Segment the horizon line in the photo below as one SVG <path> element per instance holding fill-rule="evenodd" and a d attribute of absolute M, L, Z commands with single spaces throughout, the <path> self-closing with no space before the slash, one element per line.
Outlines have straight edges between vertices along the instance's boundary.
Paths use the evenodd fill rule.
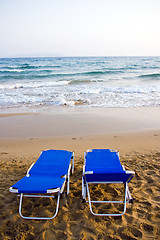
<path fill-rule="evenodd" d="M 16 58 L 85 58 L 89 57 L 87 58 L 104 57 L 160 57 L 160 55 L 107 55 L 109 56 L 105 55 L 91 56 L 92 55 L 80 56 L 76 55 L 70 56 L 60 56 L 56 55 L 58 56 L 12 56 L 0 57 L 0 59 L 4 59 L 9 58 L 7 59 Z"/>

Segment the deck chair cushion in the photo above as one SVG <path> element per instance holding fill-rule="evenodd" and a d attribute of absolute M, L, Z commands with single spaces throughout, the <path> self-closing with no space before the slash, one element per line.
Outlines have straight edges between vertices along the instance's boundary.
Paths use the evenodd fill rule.
<path fill-rule="evenodd" d="M 61 188 L 65 180 L 65 178 L 53 177 L 49 177 L 31 176 L 29 177 L 25 176 L 11 187 L 18 189 L 18 192 L 21 193 L 47 193 L 47 190 L 52 189 Z"/>
<path fill-rule="evenodd" d="M 61 150 L 46 150 L 48 151 L 43 151 L 42 153 L 34 165 L 29 172 L 29 173 L 32 177 L 33 174 L 34 176 L 41 175 L 54 176 L 58 176 L 62 177 L 62 176 L 67 174 L 69 165 L 71 160 L 72 155 L 73 153 L 69 151 Z"/>
<path fill-rule="evenodd" d="M 109 149 L 93 149 L 92 152 L 88 152 L 86 156 L 85 169 L 85 174 L 87 182 L 92 182 L 96 181 L 104 182 L 102 181 L 121 182 L 127 182 L 131 179 L 131 174 L 127 174 L 126 171 L 124 171 L 120 162 L 118 153 Z"/>

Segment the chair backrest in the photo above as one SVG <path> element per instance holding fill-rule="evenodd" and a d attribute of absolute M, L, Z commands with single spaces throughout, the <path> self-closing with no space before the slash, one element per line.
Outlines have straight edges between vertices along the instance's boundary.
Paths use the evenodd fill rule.
<path fill-rule="evenodd" d="M 117 151 L 108 149 L 94 149 L 88 152 L 87 153 L 85 159 L 85 176 L 87 181 L 90 182 L 98 181 L 101 182 L 105 181 L 116 182 L 127 182 L 131 180 L 132 174 L 125 171 L 120 163 L 119 154 Z"/>
<path fill-rule="evenodd" d="M 70 162 L 71 162 L 72 155 L 73 153 L 69 151 L 65 150 L 45 150 L 47 151 L 43 151 L 38 159 L 34 165 L 31 169 L 28 174 L 32 175 L 30 176 L 37 175 L 47 175 L 62 176 L 67 174 Z"/>
<path fill-rule="evenodd" d="M 85 171 L 92 171 L 100 173 L 104 173 L 109 172 L 109 173 L 116 172 L 123 173 L 124 171 L 120 162 L 119 156 L 118 152 L 113 150 L 107 149 L 94 149 L 91 151 L 87 152 L 86 156 Z"/>

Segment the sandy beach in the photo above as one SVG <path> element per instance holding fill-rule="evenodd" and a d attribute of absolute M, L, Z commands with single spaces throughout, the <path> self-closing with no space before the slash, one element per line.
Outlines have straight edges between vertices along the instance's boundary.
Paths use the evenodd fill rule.
<path fill-rule="evenodd" d="M 159 239 L 160 233 L 160 185 L 159 181 L 160 173 L 159 167 L 160 159 L 160 108 L 128 108 L 114 109 L 92 108 L 79 108 L 60 107 L 62 108 L 47 109 L 28 112 L 15 110 L 9 113 L 5 112 L 0 114 L 0 156 L 1 172 L 0 176 L 1 188 L 0 208 L 1 210 L 0 220 L 1 224 L 0 229 L 0 239 L 58 239 L 72 239 L 70 240 L 83 239 L 87 240 L 95 239 L 115 239 L 120 240 L 131 239 Z M 24 176 L 31 163 L 35 162 L 39 156 L 41 151 L 47 149 L 67 149 L 75 152 L 75 171 L 70 180 L 70 193 L 66 201 L 65 196 L 60 202 L 60 207 L 58 215 L 52 220 L 45 221 L 25 220 L 20 217 L 18 213 L 18 208 L 19 198 L 14 194 L 9 192 L 9 187 Z M 82 203 L 81 194 L 81 181 L 84 151 L 92 148 L 107 148 L 116 149 L 120 154 L 121 163 L 129 170 L 135 171 L 135 176 L 130 183 L 131 194 L 135 199 L 134 204 L 127 206 L 126 214 L 121 217 L 96 217 L 91 214 L 87 203 Z M 50 214 L 55 201 L 48 199 L 31 202 L 27 199 L 24 204 L 25 210 L 30 213 L 38 211 Z M 102 192 L 107 196 L 107 192 L 97 187 L 98 199 Z"/>

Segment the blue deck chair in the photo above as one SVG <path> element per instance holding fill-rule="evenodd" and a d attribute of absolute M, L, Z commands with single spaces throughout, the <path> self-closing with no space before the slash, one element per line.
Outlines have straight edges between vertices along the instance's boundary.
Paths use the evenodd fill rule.
<path fill-rule="evenodd" d="M 69 192 L 69 187 L 70 173 L 72 168 L 72 174 L 74 170 L 74 152 L 63 150 L 45 150 L 47 151 L 42 151 L 40 156 L 36 162 L 31 165 L 27 172 L 26 176 L 13 185 L 9 190 L 13 193 L 18 193 L 20 197 L 19 208 L 19 213 L 22 218 L 29 219 L 33 219 L 42 220 L 53 219 L 57 215 L 59 206 L 60 195 L 63 193 L 66 182 L 67 182 L 67 195 Z M 57 201 L 55 213 L 52 217 L 30 217 L 22 215 L 22 197 L 47 197 L 54 198 L 57 194 Z"/>
<path fill-rule="evenodd" d="M 123 215 L 126 211 L 126 203 L 128 202 L 132 202 L 133 200 L 130 193 L 128 186 L 128 184 L 133 177 L 135 173 L 132 171 L 126 171 L 122 165 L 121 164 L 119 158 L 119 154 L 117 151 L 108 149 L 93 149 L 86 152 L 85 151 L 84 158 L 83 174 L 82 179 L 82 196 L 83 200 L 89 203 L 90 210 L 93 215 L 100 216 L 119 216 Z M 114 183 L 123 184 L 124 184 L 125 188 L 124 195 L 124 201 L 92 201 L 90 196 L 89 185 L 90 184 L 116 184 Z M 123 212 L 113 213 L 114 214 L 106 213 L 97 213 L 93 212 L 92 205 L 93 204 L 95 205 L 96 203 L 103 204 L 109 203 L 118 204 L 122 204 L 124 205 Z M 88 196 L 88 201 L 86 201 L 86 191 Z"/>

